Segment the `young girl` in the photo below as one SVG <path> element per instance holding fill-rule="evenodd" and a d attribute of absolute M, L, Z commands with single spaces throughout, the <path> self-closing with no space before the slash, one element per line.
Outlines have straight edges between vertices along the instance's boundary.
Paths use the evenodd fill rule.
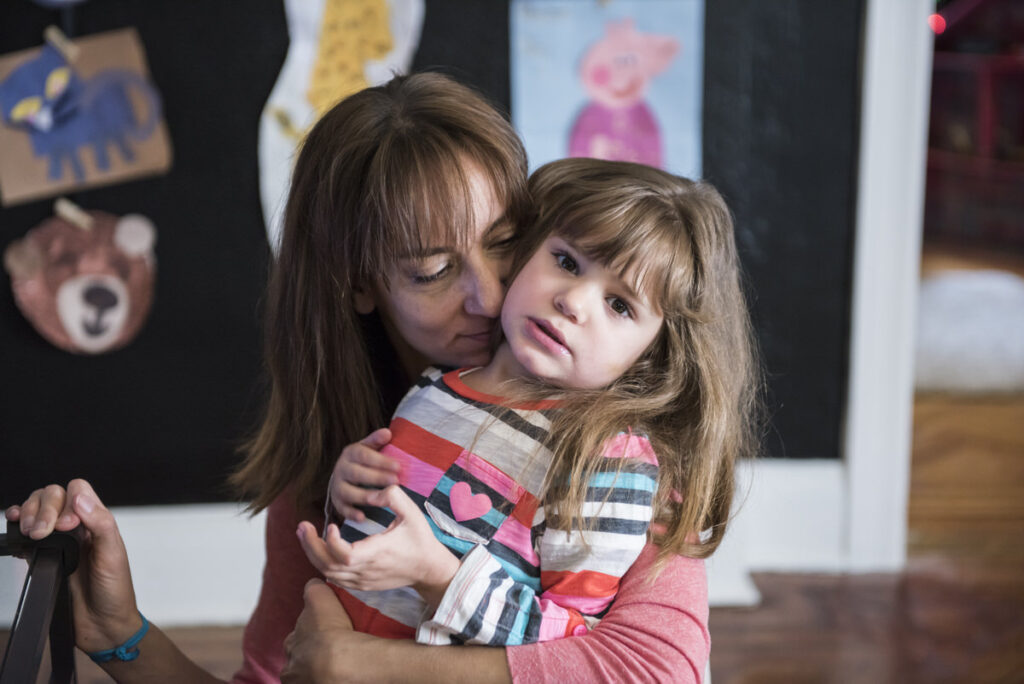
<path fill-rule="evenodd" d="M 429 368 L 396 411 L 386 452 L 401 464 L 401 484 L 372 494 L 372 507 L 339 526 L 331 523 L 322 542 L 308 522 L 299 526 L 299 537 L 311 562 L 332 581 L 357 630 L 433 643 L 521 644 L 586 633 L 614 598 L 620 578 L 641 551 L 653 519 L 663 558 L 674 553 L 706 558 L 722 540 L 731 503 L 734 459 L 751 450 L 752 348 L 729 212 L 715 189 L 641 165 L 571 158 L 543 166 L 529 180 L 537 211 L 500 316 L 504 338 L 487 366 L 444 373 Z"/>

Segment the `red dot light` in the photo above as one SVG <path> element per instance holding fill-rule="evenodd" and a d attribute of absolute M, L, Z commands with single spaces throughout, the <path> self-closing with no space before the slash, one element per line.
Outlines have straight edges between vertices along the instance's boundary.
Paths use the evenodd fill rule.
<path fill-rule="evenodd" d="M 932 31 L 937 35 L 942 34 L 946 28 L 946 21 L 939 13 L 933 13 L 928 18 L 928 24 Z"/>

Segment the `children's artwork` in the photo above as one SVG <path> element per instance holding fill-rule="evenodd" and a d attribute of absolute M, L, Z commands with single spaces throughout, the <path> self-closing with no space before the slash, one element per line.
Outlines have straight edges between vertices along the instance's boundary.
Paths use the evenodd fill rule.
<path fill-rule="evenodd" d="M 171 152 L 157 91 L 149 83 L 141 44 L 134 29 L 128 28 L 69 41 L 54 30 L 47 31 L 47 41 L 42 47 L 0 56 L 0 150 L 0 200 L 7 205 L 166 171 L 170 167 Z"/>
<path fill-rule="evenodd" d="M 137 335 L 149 312 L 154 288 L 156 264 L 154 253 L 156 230 L 149 218 L 133 214 L 118 217 L 98 211 L 83 211 L 63 198 L 56 202 L 56 214 L 29 231 L 24 238 L 12 242 L 4 252 L 4 266 L 11 278 L 13 294 L 18 307 L 39 333 L 57 347 L 74 353 L 97 354 L 122 347 Z"/>
<path fill-rule="evenodd" d="M 285 0 L 290 42 L 288 52 L 278 79 L 269 97 L 260 121 L 259 152 L 261 200 L 269 241 L 273 249 L 277 248 L 295 152 L 306 131 L 324 112 L 344 97 L 366 87 L 387 82 L 394 74 L 408 71 L 419 42 L 424 16 L 424 0 Z"/>
<path fill-rule="evenodd" d="M 701 116 L 703 60 L 703 0 L 512 0 L 510 23 L 511 36 L 512 116 L 523 139 L 533 168 L 566 155 L 639 162 L 691 177 L 701 176 Z"/>

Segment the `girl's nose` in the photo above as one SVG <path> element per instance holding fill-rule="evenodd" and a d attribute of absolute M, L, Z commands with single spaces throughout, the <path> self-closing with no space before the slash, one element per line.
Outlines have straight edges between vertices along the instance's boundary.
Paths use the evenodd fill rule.
<path fill-rule="evenodd" d="M 585 293 L 582 287 L 576 286 L 574 287 L 567 287 L 556 294 L 554 304 L 557 310 L 572 321 L 579 324 L 585 320 Z"/>

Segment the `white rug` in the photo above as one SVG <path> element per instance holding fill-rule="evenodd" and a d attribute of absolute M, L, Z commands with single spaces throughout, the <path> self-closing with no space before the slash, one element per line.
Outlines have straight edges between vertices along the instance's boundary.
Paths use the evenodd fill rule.
<path fill-rule="evenodd" d="M 992 270 L 968 271 L 955 270 L 937 273 L 922 280 L 918 308 L 915 384 L 917 390 L 976 393 L 1024 391 L 1024 279 L 1012 273 Z"/>

